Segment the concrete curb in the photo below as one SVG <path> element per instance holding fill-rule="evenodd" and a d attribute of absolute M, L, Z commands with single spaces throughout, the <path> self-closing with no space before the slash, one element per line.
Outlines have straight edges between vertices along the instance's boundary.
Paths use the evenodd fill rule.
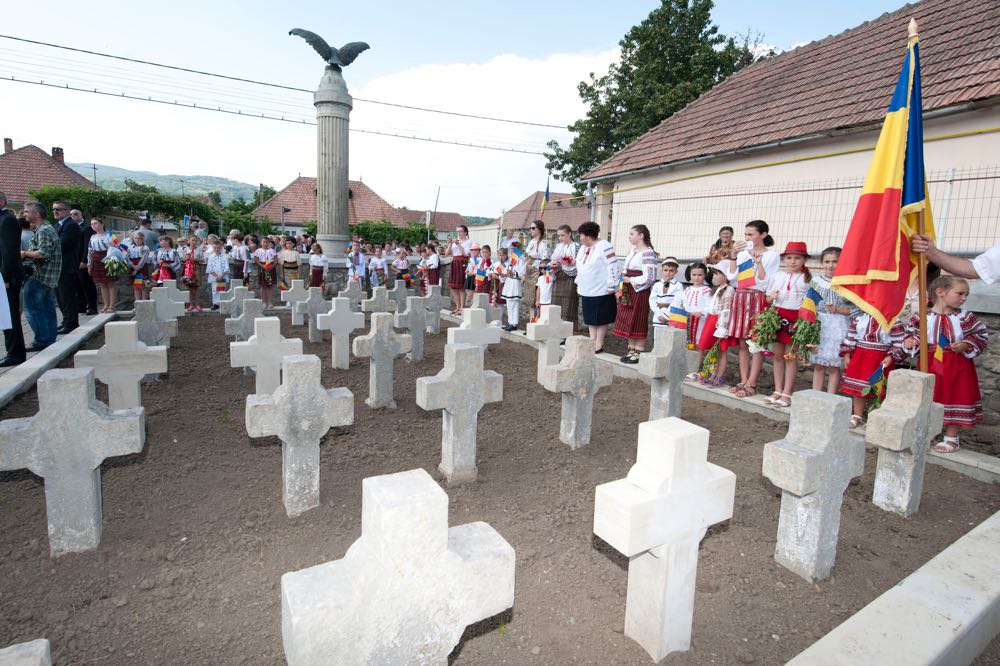
<path fill-rule="evenodd" d="M 87 340 L 101 332 L 105 324 L 116 319 L 118 313 L 105 313 L 94 317 L 68 334 L 61 336 L 56 342 L 0 376 L 0 407 L 5 406 L 16 396 L 31 389 L 42 374 L 57 365 L 65 358 L 81 347 Z"/>

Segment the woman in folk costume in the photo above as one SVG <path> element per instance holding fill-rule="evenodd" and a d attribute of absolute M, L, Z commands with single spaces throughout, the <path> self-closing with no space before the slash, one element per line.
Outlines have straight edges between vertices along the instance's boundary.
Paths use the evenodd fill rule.
<path fill-rule="evenodd" d="M 103 221 L 98 218 L 92 218 L 90 225 L 95 232 L 89 241 L 86 261 L 88 273 L 93 281 L 100 289 L 102 300 L 102 307 L 99 312 L 106 313 L 115 312 L 116 290 L 117 278 L 108 276 L 105 269 L 104 260 L 107 256 L 109 251 L 115 244 L 112 235 L 105 229 Z"/>
<path fill-rule="evenodd" d="M 377 244 L 374 248 L 374 255 L 370 260 L 368 266 L 370 281 L 372 287 L 386 286 L 388 278 L 388 263 L 383 254 L 382 247 Z"/>
<path fill-rule="evenodd" d="M 552 290 L 552 304 L 560 306 L 562 319 L 572 323 L 575 331 L 578 315 L 578 307 L 579 299 L 574 278 L 576 277 L 575 260 L 580 245 L 572 240 L 572 229 L 566 224 L 557 227 L 557 243 L 553 249 L 549 264 L 550 272 L 553 281 Z"/>
<path fill-rule="evenodd" d="M 938 453 L 952 453 L 960 448 L 958 435 L 961 428 L 973 427 L 982 420 L 982 399 L 974 359 L 986 350 L 989 333 L 984 323 L 971 312 L 963 308 L 969 293 L 969 285 L 965 279 L 952 276 L 940 276 L 928 287 L 934 304 L 927 314 L 927 326 L 929 361 L 929 370 L 935 377 L 933 401 L 944 406 L 944 432 L 942 440 L 931 448 Z M 908 333 L 903 347 L 912 355 L 919 350 L 919 315 L 913 315 L 907 328 Z"/>
<path fill-rule="evenodd" d="M 707 317 L 711 308 L 713 291 L 712 287 L 707 283 L 708 267 L 699 261 L 688 266 L 685 273 L 685 278 L 690 284 L 683 292 L 680 298 L 681 307 L 687 312 L 687 345 L 689 349 L 697 349 L 697 345 L 707 321 Z M 685 379 L 689 381 L 698 381 L 701 372 L 695 371 L 686 375 Z M 704 355 L 703 350 L 699 355 L 699 369 Z"/>
<path fill-rule="evenodd" d="M 575 260 L 577 289 L 581 299 L 583 320 L 589 331 L 589 337 L 594 340 L 595 353 L 603 353 L 607 329 L 616 319 L 616 293 L 619 282 L 619 269 L 614 247 L 607 241 L 600 238 L 600 226 L 593 222 L 587 222 L 580 225 L 579 232 L 581 247 Z"/>
<path fill-rule="evenodd" d="M 539 219 L 532 222 L 529 230 L 531 237 L 525 248 L 525 252 L 528 263 L 525 275 L 524 301 L 527 306 L 529 315 L 529 321 L 534 321 L 539 316 L 539 311 L 536 305 L 536 286 L 540 267 L 543 263 L 547 263 L 551 253 L 549 244 L 545 237 L 545 229 L 543 221 Z"/>
<path fill-rule="evenodd" d="M 628 339 L 628 352 L 619 360 L 627 364 L 637 364 L 648 334 L 649 310 L 648 302 L 651 288 L 657 279 L 658 257 L 652 245 L 648 228 L 644 225 L 636 225 L 629 230 L 628 237 L 632 247 L 625 259 L 619 288 L 617 314 L 615 320 L 614 335 Z"/>
<path fill-rule="evenodd" d="M 863 423 L 865 405 L 871 396 L 865 395 L 872 383 L 878 384 L 882 378 L 887 378 L 894 367 L 904 359 L 905 355 L 902 345 L 905 333 L 903 324 L 898 320 L 893 323 L 889 331 L 884 331 L 877 321 L 865 312 L 852 319 L 847 335 L 841 344 L 841 355 L 844 359 L 845 369 L 840 382 L 840 392 L 852 396 L 853 410 L 850 427 L 855 428 Z M 879 394 L 884 395 L 884 382 Z"/>
<path fill-rule="evenodd" d="M 278 259 L 281 270 L 281 290 L 286 290 L 291 288 L 292 280 L 299 279 L 300 273 L 300 254 L 296 248 L 294 239 L 290 237 L 286 237 L 282 240 L 283 248 L 278 254 Z"/>
<path fill-rule="evenodd" d="M 458 237 L 457 241 L 453 241 L 449 249 L 449 253 L 451 257 L 448 286 L 454 300 L 455 307 L 450 314 L 460 316 L 465 306 L 466 298 L 465 285 L 467 265 L 473 242 L 468 236 L 468 227 L 460 224 L 457 228 Z"/>
<path fill-rule="evenodd" d="M 323 253 L 322 246 L 318 243 L 314 242 L 311 246 L 311 251 L 309 255 L 310 275 L 310 287 L 322 287 L 328 275 L 329 264 L 329 260 Z"/>

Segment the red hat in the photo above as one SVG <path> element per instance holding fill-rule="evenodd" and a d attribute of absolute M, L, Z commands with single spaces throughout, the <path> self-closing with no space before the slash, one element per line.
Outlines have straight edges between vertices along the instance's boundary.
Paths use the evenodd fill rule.
<path fill-rule="evenodd" d="M 809 259 L 809 255 L 807 251 L 807 246 L 805 242 L 788 242 L 785 249 L 780 256 L 782 256 L 793 254 L 802 256 Z"/>

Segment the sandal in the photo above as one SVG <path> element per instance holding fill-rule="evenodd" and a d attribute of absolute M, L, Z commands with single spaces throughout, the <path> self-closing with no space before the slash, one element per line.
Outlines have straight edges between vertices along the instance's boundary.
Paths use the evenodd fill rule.
<path fill-rule="evenodd" d="M 745 385 L 741 383 L 732 386 L 728 389 L 730 393 L 736 394 L 739 391 L 744 389 Z"/>
<path fill-rule="evenodd" d="M 858 415 L 852 415 L 850 419 L 849 425 L 850 429 L 854 429 L 859 427 L 863 422 L 863 417 Z"/>
<path fill-rule="evenodd" d="M 713 375 L 704 381 L 703 384 L 708 387 L 713 388 L 717 388 L 721 387 L 725 384 L 725 380 L 724 376 L 720 375 Z"/>
<path fill-rule="evenodd" d="M 684 379 L 686 380 L 684 381 L 698 381 L 700 376 L 701 375 L 697 372 L 691 372 L 686 375 Z"/>
<path fill-rule="evenodd" d="M 639 360 L 639 356 L 640 352 L 636 349 L 631 349 L 627 355 L 621 359 L 621 362 L 628 364 L 638 364 Z"/>
<path fill-rule="evenodd" d="M 769 405 L 773 405 L 780 401 L 782 394 L 777 392 L 774 392 L 763 400 L 764 404 Z"/>
<path fill-rule="evenodd" d="M 786 408 L 791 406 L 791 396 L 784 394 L 778 394 L 780 399 L 772 401 L 772 406 L 779 408 Z"/>
<path fill-rule="evenodd" d="M 946 437 L 942 441 L 935 444 L 931 447 L 931 450 L 943 454 L 948 454 L 959 450 L 960 448 L 959 442 L 957 438 L 953 439 L 950 439 Z"/>
<path fill-rule="evenodd" d="M 743 385 L 735 394 L 737 398 L 745 398 L 754 396 L 757 393 L 756 388 L 758 387 L 751 385 Z"/>

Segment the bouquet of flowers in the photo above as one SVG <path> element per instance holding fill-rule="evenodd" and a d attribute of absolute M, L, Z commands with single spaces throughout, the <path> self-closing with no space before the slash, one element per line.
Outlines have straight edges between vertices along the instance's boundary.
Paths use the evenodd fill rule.
<path fill-rule="evenodd" d="M 113 247 L 109 249 L 107 256 L 102 261 L 105 271 L 108 277 L 117 278 L 123 275 L 129 275 L 131 272 L 131 265 L 129 262 L 117 247 Z"/>
<path fill-rule="evenodd" d="M 775 308 L 771 307 L 761 312 L 757 317 L 748 342 L 748 348 L 752 341 L 757 349 L 750 348 L 752 353 L 756 353 L 756 351 L 769 351 L 771 346 L 776 339 L 777 334 L 782 326 L 782 321 Z"/>
<path fill-rule="evenodd" d="M 713 347 L 705 353 L 699 375 L 705 380 L 709 379 L 715 375 L 718 364 L 720 351 L 720 342 L 717 340 Z"/>
<path fill-rule="evenodd" d="M 804 364 L 809 364 L 809 354 L 818 347 L 820 340 L 820 335 L 821 321 L 811 322 L 800 318 L 796 323 L 791 338 L 791 346 L 797 357 L 801 359 Z"/>

